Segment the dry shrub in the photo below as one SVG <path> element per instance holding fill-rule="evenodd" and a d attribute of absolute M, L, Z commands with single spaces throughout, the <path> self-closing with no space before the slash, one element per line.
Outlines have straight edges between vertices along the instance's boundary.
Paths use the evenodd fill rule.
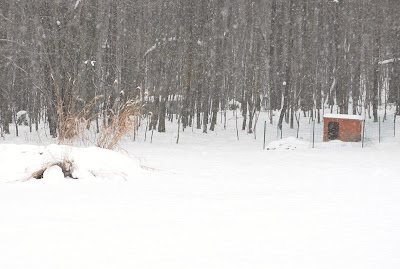
<path fill-rule="evenodd" d="M 116 113 L 112 110 L 108 110 L 112 116 L 109 122 L 101 127 L 99 135 L 97 139 L 96 144 L 98 147 L 112 150 L 116 147 L 123 137 L 136 128 L 138 123 L 137 119 L 140 114 L 140 106 L 138 102 L 133 100 L 128 100 L 127 102 L 121 105 L 119 109 Z"/>
<path fill-rule="evenodd" d="M 137 119 L 141 112 L 139 101 L 131 99 L 122 104 L 111 109 L 101 110 L 96 113 L 92 116 L 91 112 L 96 104 L 96 101 L 104 96 L 96 96 L 79 111 L 75 112 L 75 108 L 73 106 L 73 101 L 71 106 L 64 108 L 62 106 L 58 106 L 59 124 L 59 144 L 67 144 L 71 145 L 75 141 L 79 139 L 83 141 L 92 143 L 99 147 L 107 149 L 113 149 L 118 145 L 119 141 L 137 126 Z M 95 141 L 91 140 L 89 136 L 88 131 L 94 118 L 99 115 L 104 115 L 103 124 L 100 129 Z"/>
<path fill-rule="evenodd" d="M 90 113 L 99 98 L 102 98 L 102 96 L 96 96 L 79 111 L 75 112 L 72 106 L 69 106 L 64 112 L 62 106 L 58 106 L 59 124 L 59 144 L 71 144 L 76 139 L 80 138 L 84 140 L 89 140 L 85 135 L 86 130 L 90 124 L 94 116 L 90 116 Z"/>

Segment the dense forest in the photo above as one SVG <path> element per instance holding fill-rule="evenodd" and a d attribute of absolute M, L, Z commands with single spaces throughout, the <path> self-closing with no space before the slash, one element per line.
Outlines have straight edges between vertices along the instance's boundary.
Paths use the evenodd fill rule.
<path fill-rule="evenodd" d="M 400 105 L 400 0 L 198 0 L 0 0 L 0 124 L 5 133 L 9 132 L 9 124 L 15 122 L 17 111 L 27 111 L 31 130 L 37 129 L 40 123 L 47 123 L 53 137 L 59 135 L 60 127 L 69 115 L 79 115 L 94 123 L 107 125 L 128 100 L 134 100 L 139 107 L 141 115 L 151 119 L 150 129 L 165 132 L 165 120 L 176 121 L 183 129 L 193 125 L 204 132 L 214 131 L 218 113 L 238 109 L 243 119 L 240 127 L 252 133 L 258 112 L 262 110 L 280 110 L 279 125 L 285 122 L 293 126 L 295 111 L 303 111 L 320 120 L 324 108 L 343 114 L 360 114 L 364 111 L 376 120 L 378 106 L 385 104 Z"/>

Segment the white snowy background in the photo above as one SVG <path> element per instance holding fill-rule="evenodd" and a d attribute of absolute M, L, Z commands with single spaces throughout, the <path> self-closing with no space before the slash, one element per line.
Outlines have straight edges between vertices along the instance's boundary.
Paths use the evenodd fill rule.
<path fill-rule="evenodd" d="M 361 148 L 334 141 L 331 147 L 310 148 L 309 143 L 300 139 L 288 138 L 271 143 L 266 147 L 274 150 L 262 150 L 262 127 L 258 127 L 257 139 L 242 132 L 238 141 L 232 121 L 225 132 L 220 125 L 215 132 L 206 134 L 188 129 L 180 135 L 180 142 L 176 145 L 176 128 L 169 126 L 166 134 L 154 133 L 153 142 L 144 141 L 142 132 L 135 142 L 128 137 L 116 152 L 92 147 L 85 148 L 53 145 L 54 141 L 44 137 L 36 138 L 21 128 L 19 139 L 10 135 L 0 142 L 0 268 L 169 268 L 173 269 L 204 268 L 241 268 L 245 269 L 266 268 L 325 268 L 386 268 L 400 268 L 400 178 L 399 174 L 400 138 L 393 138 Z M 50 162 L 67 157 L 75 162 L 77 179 L 57 177 L 57 171 L 49 172 L 44 179 L 23 181 L 33 172 Z"/>

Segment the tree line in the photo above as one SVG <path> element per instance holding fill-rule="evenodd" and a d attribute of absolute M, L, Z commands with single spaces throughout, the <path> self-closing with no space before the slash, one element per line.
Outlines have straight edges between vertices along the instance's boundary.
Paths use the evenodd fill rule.
<path fill-rule="evenodd" d="M 400 2 L 396 0 L 300 0 L 52 0 L 0 0 L 0 123 L 5 133 L 9 132 L 9 124 L 15 121 L 16 113 L 21 110 L 28 111 L 31 130 L 44 121 L 54 137 L 58 135 L 63 122 L 69 114 L 77 113 L 92 104 L 84 115 L 98 126 L 109 124 L 122 104 L 128 100 L 136 100 L 142 109 L 142 115 L 150 118 L 150 128 L 164 133 L 166 120 L 176 120 L 183 129 L 193 126 L 206 132 L 215 130 L 218 112 L 226 115 L 226 110 L 239 108 L 243 118 L 242 129 L 252 133 L 260 110 L 280 110 L 279 126 L 285 121 L 293 126 L 296 111 L 308 112 L 319 120 L 326 106 L 333 112 L 334 107 L 342 114 L 359 114 L 365 111 L 376 120 L 378 107 L 383 103 L 392 103 L 398 107 L 400 100 L 400 19 Z"/>

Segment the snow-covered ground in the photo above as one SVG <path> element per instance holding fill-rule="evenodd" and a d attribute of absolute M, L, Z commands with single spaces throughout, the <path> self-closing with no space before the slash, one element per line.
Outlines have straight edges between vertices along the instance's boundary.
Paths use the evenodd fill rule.
<path fill-rule="evenodd" d="M 25 137 L 0 141 L 0 268 L 169 268 L 173 269 L 204 268 L 241 268 L 245 269 L 262 268 L 333 268 L 400 268 L 400 177 L 398 171 L 400 156 L 400 138 L 387 139 L 382 143 L 364 149 L 335 142 L 333 147 L 312 149 L 302 140 L 289 138 L 266 145 L 272 150 L 262 150 L 262 128 L 259 124 L 257 138 L 242 132 L 238 141 L 232 128 L 225 131 L 219 126 L 216 132 L 207 134 L 187 129 L 180 137 L 180 142 L 176 145 L 176 134 L 171 130 L 164 134 L 154 133 L 153 144 L 140 133 L 140 142 L 125 141 L 118 153 L 96 148 L 72 148 L 64 146 L 48 145 L 49 139 L 41 143 L 21 144 L 32 140 Z M 73 161 L 78 179 L 61 179 L 53 176 L 25 181 L 31 173 L 52 162 L 66 158 Z"/>

